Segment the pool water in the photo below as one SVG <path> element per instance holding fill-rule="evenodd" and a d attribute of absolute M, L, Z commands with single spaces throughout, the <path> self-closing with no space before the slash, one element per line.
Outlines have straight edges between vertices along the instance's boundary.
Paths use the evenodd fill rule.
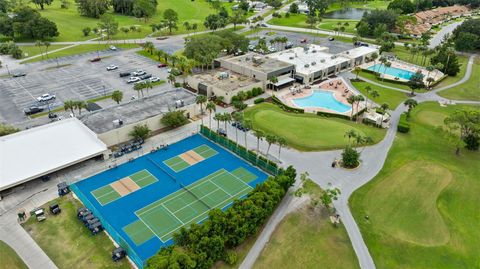
<path fill-rule="evenodd" d="M 372 66 L 367 69 L 373 71 L 380 73 L 385 74 L 404 79 L 409 80 L 415 73 L 410 71 L 398 68 L 392 67 L 387 67 L 381 64 L 376 64 Z"/>
<path fill-rule="evenodd" d="M 332 92 L 328 91 L 318 90 L 314 90 L 312 94 L 306 97 L 295 99 L 292 100 L 295 105 L 301 108 L 322 108 L 335 111 L 341 113 L 347 112 L 347 111 L 351 110 L 351 106 L 342 103 L 335 98 Z"/>

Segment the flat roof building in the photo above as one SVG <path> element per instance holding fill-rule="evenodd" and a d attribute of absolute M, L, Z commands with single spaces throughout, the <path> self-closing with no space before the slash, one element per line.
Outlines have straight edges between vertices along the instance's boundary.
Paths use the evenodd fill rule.
<path fill-rule="evenodd" d="M 98 156 L 103 156 L 107 151 L 107 146 L 98 138 L 96 134 L 76 118 L 70 118 L 58 121 L 12 134 L 0 137 L 0 191 L 16 186 L 52 173 L 65 168 Z"/>

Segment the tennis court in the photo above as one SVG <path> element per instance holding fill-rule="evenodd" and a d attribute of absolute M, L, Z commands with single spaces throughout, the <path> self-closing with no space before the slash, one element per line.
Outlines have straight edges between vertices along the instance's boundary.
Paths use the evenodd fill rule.
<path fill-rule="evenodd" d="M 221 169 L 199 180 L 194 183 L 179 190 L 135 212 L 139 220 L 123 228 L 124 230 L 136 244 L 141 244 L 155 235 L 164 242 L 172 238 L 173 233 L 184 226 L 199 222 L 207 217 L 209 210 L 216 208 L 222 208 L 228 205 L 235 200 L 245 195 L 251 191 L 252 187 L 247 184 L 257 177 L 244 168 L 239 168 L 231 172 Z"/>
<path fill-rule="evenodd" d="M 139 268 L 143 268 L 146 261 L 162 248 L 173 244 L 173 234 L 182 227 L 189 228 L 191 224 L 200 222 L 206 219 L 210 210 L 216 208 L 224 210 L 230 206 L 235 199 L 244 197 L 258 184 L 266 180 L 268 175 L 223 148 L 200 135 L 194 135 L 170 145 L 167 149 L 151 152 L 73 184 L 71 188 L 87 208 L 89 208 L 100 221 L 113 240 L 126 250 L 130 258 Z"/>
<path fill-rule="evenodd" d="M 91 193 L 99 203 L 103 206 L 140 189 L 154 183 L 158 181 L 156 177 L 151 174 L 151 173 L 144 169 L 140 171 L 122 179 L 116 181 L 92 191 Z"/>
<path fill-rule="evenodd" d="M 206 145 L 202 145 L 190 150 L 182 153 L 176 156 L 171 158 L 164 161 L 164 164 L 177 173 L 189 167 L 207 159 L 218 154 L 218 152 Z"/>

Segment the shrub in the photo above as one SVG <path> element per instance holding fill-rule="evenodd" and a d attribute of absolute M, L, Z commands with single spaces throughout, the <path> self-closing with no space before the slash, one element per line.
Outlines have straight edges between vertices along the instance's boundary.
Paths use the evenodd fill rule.
<path fill-rule="evenodd" d="M 408 133 L 410 129 L 410 125 L 407 120 L 407 114 L 405 113 L 403 113 L 400 118 L 399 123 L 397 127 L 397 131 L 403 133 Z"/>
<path fill-rule="evenodd" d="M 174 86 L 177 88 L 180 87 L 182 87 L 182 83 L 178 82 L 175 82 Z"/>
<path fill-rule="evenodd" d="M 319 111 L 316 113 L 318 116 L 327 117 L 334 117 L 343 119 L 350 120 L 350 117 L 346 115 L 337 114 L 333 113 L 323 112 Z"/>
<path fill-rule="evenodd" d="M 170 127 L 174 127 L 174 128 L 185 124 L 188 123 L 188 120 L 186 116 L 185 115 L 183 110 L 177 110 L 179 111 L 174 111 L 168 112 L 162 117 L 161 122 L 163 124 Z"/>
<path fill-rule="evenodd" d="M 342 162 L 344 167 L 349 168 L 354 168 L 358 166 L 359 164 L 360 153 L 350 146 L 347 146 L 342 153 Z"/>
<path fill-rule="evenodd" d="M 266 100 L 263 98 L 258 98 L 254 100 L 254 104 L 257 104 L 262 103 Z"/>
<path fill-rule="evenodd" d="M 223 260 L 229 265 L 233 265 L 237 262 L 238 258 L 236 252 L 232 250 L 227 250 L 225 253 Z"/>
<path fill-rule="evenodd" d="M 246 104 L 241 101 L 236 101 L 232 102 L 233 106 L 238 110 L 242 110 L 246 108 L 247 106 L 247 104 Z"/>
<path fill-rule="evenodd" d="M 304 113 L 304 109 L 294 108 L 286 105 L 282 102 L 275 96 L 272 96 L 272 101 L 281 108 L 285 111 L 289 112 Z"/>

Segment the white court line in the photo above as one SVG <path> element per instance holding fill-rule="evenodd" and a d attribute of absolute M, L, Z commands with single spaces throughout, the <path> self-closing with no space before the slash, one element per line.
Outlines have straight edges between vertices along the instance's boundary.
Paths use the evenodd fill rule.
<path fill-rule="evenodd" d="M 162 204 L 162 207 L 166 210 L 179 221 L 180 221 L 181 224 L 184 225 L 184 222 L 183 222 L 173 213 L 166 207 Z"/>

